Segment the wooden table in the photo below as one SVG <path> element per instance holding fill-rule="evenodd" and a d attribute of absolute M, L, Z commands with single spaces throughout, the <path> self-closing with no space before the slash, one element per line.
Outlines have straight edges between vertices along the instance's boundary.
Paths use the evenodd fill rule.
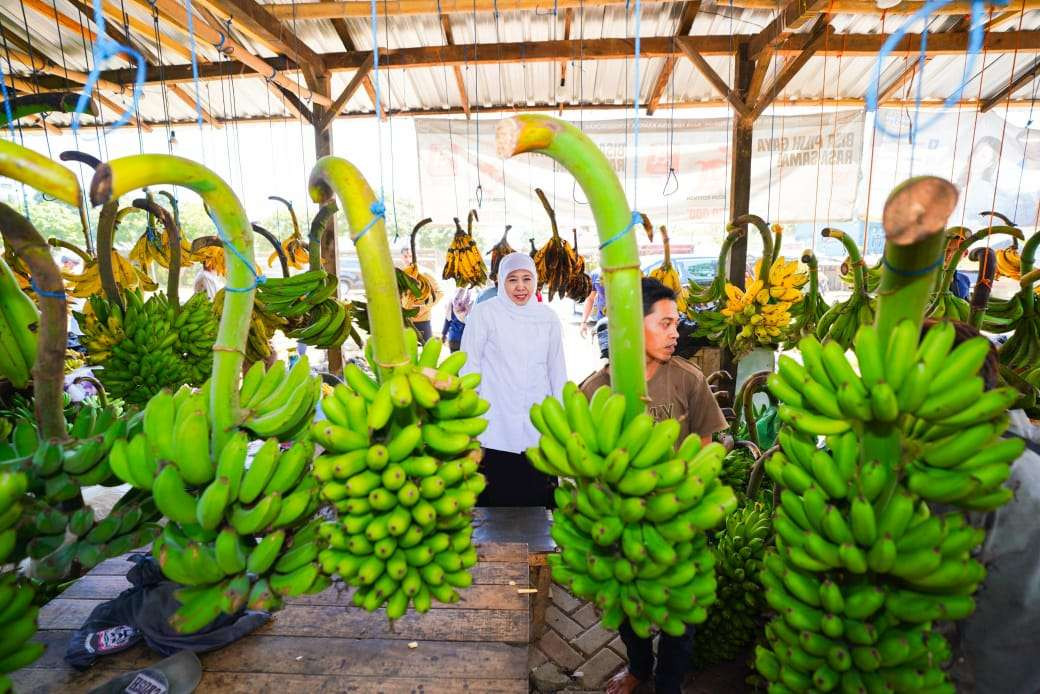
<path fill-rule="evenodd" d="M 298 692 L 421 692 L 425 694 L 454 694 L 462 692 L 528 693 L 527 650 L 530 617 L 528 596 L 517 592 L 529 582 L 528 551 L 523 543 L 495 542 L 478 547 L 479 563 L 473 568 L 474 585 L 461 593 L 463 599 L 453 606 L 436 603 L 426 615 L 410 612 L 390 627 L 382 610 L 371 614 L 350 606 L 348 593 L 331 588 L 323 593 L 293 600 L 264 627 L 219 651 L 200 655 L 205 673 L 197 692 L 294 694 Z M 39 639 L 49 645 L 46 653 L 35 664 L 12 675 L 16 692 L 84 692 L 125 671 L 140 669 L 161 658 L 143 645 L 99 660 L 90 670 L 80 674 L 64 665 L 63 656 L 69 635 L 82 624 L 96 604 L 112 598 L 130 585 L 123 576 L 132 565 L 123 558 L 105 561 L 41 610 Z"/>
<path fill-rule="evenodd" d="M 500 508 L 474 508 L 474 542 L 481 543 L 509 542 L 526 543 L 528 547 L 528 559 L 531 572 L 531 584 L 537 591 L 532 605 L 530 638 L 531 642 L 537 641 L 544 630 L 546 611 L 550 601 L 551 574 L 546 561 L 547 556 L 556 551 L 556 545 L 550 535 L 551 513 L 546 508 L 532 507 L 504 507 Z"/>

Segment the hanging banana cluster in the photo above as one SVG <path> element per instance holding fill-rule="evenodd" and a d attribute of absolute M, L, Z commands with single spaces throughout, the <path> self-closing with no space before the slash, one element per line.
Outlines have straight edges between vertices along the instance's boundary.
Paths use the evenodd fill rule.
<path fill-rule="evenodd" d="M 171 253 L 169 232 L 164 228 L 160 233 L 150 225 L 143 234 L 137 240 L 129 253 L 129 260 L 147 274 L 147 269 L 153 262 L 164 268 L 169 268 Z M 182 269 L 190 266 L 194 259 L 190 244 L 181 236 L 180 263 Z M 138 208 L 131 207 L 122 209 L 117 216 L 117 226 L 120 215 L 125 212 L 136 212 Z"/>
<path fill-rule="evenodd" d="M 848 348 L 861 325 L 874 324 L 876 299 L 871 296 L 864 262 L 855 241 L 841 230 L 826 228 L 820 234 L 826 238 L 835 238 L 843 244 L 849 256 L 854 284 L 853 290 L 849 298 L 843 302 L 837 302 L 819 318 L 815 332 L 816 337 L 822 340 L 828 338 L 834 340 L 844 349 Z"/>
<path fill-rule="evenodd" d="M 302 269 L 309 266 L 308 242 L 303 238 L 298 228 L 280 244 L 287 263 L 289 268 L 294 269 Z M 269 255 L 267 262 L 268 267 L 271 268 L 280 255 L 275 251 Z"/>
<path fill-rule="evenodd" d="M 717 481 L 725 451 L 717 442 L 702 448 L 699 435 L 693 433 L 675 450 L 681 424 L 672 418 L 655 424 L 650 414 L 640 413 L 624 424 L 625 398 L 604 386 L 589 401 L 573 383 L 565 385 L 562 403 L 552 396 L 531 407 L 531 421 L 542 434 L 538 446 L 525 451 L 532 465 L 544 474 L 570 479 L 555 490 L 552 536 L 562 551 L 549 557 L 554 580 L 584 599 L 597 601 L 605 628 L 616 629 L 627 619 L 636 633 L 646 638 L 654 626 L 671 635 L 682 635 L 687 625 L 703 622 L 715 597 L 714 559 L 703 532 L 716 526 L 737 505 L 733 490 Z"/>
<path fill-rule="evenodd" d="M 550 219 L 552 233 L 550 239 L 532 255 L 538 276 L 539 288 L 547 286 L 549 301 L 555 296 L 563 297 L 571 294 L 571 289 L 575 289 L 575 295 L 579 294 L 585 283 L 579 278 L 578 282 L 582 286 L 573 286 L 577 275 L 584 275 L 584 259 L 577 254 L 576 249 L 560 236 L 554 211 L 541 188 L 534 189 Z M 591 292 L 591 280 L 588 285 Z"/>
<path fill-rule="evenodd" d="M 680 313 L 685 313 L 687 309 L 687 301 L 678 272 L 671 262 L 671 253 L 669 236 L 665 226 L 661 225 L 659 229 L 661 234 L 664 251 L 664 256 L 662 264 L 650 272 L 649 277 L 657 280 L 677 294 L 677 308 Z"/>
<path fill-rule="evenodd" d="M 255 296 L 250 319 L 250 325 L 245 352 L 246 363 L 266 362 L 273 354 L 272 339 L 276 330 L 288 327 L 288 320 L 269 310 L 259 297 Z M 224 303 L 224 291 L 223 287 L 214 296 L 212 304 L 214 319 L 219 321 L 222 315 Z"/>
<path fill-rule="evenodd" d="M 351 310 L 349 305 L 336 299 L 337 278 L 320 268 L 285 278 L 269 278 L 258 286 L 258 298 L 266 310 L 288 319 L 290 330 L 285 334 L 289 337 L 320 348 L 339 347 L 351 333 Z"/>
<path fill-rule="evenodd" d="M 246 467 L 249 438 L 244 431 L 234 433 L 220 451 L 211 451 L 211 433 L 206 410 L 206 391 L 194 392 L 183 386 L 175 395 L 163 390 L 150 400 L 143 411 L 142 430 L 130 439 L 117 439 L 108 458 L 115 476 L 136 488 L 149 492 L 167 522 L 151 549 L 166 577 L 186 587 L 176 593 L 181 606 L 171 619 L 171 626 L 181 633 L 193 633 L 207 626 L 222 613 L 233 614 L 243 607 L 270 611 L 278 608 L 283 598 L 322 590 L 329 585 L 319 572 L 316 560 L 319 549 L 316 523 L 308 523 L 319 504 L 316 481 L 307 473 L 314 445 L 300 440 L 283 453 L 274 437 L 266 440 Z"/>
<path fill-rule="evenodd" d="M 125 257 L 117 251 L 113 250 L 111 254 L 113 272 L 117 286 L 127 290 L 137 289 L 148 292 L 157 290 L 158 286 L 146 273 L 134 265 Z M 70 296 L 78 298 L 86 298 L 102 293 L 100 268 L 96 257 L 88 260 L 81 274 L 62 273 L 62 277 L 68 285 L 68 292 Z"/>
<path fill-rule="evenodd" d="M 89 364 L 103 366 L 98 375 L 106 390 L 130 403 L 141 404 L 163 388 L 183 384 L 199 385 L 208 376 L 217 326 L 209 301 L 203 294 L 197 294 L 177 312 L 163 293 L 157 293 L 144 300 L 140 290 L 127 290 L 123 292 L 126 309 L 100 295 L 91 296 L 83 312 L 74 314 L 83 331 L 82 345 L 87 348 Z"/>
<path fill-rule="evenodd" d="M 261 438 L 277 437 L 282 440 L 295 440 L 311 422 L 321 391 L 321 378 L 310 374 L 308 355 L 302 355 L 287 372 L 284 361 L 276 360 L 268 370 L 262 362 L 255 362 L 247 372 L 243 379 L 240 397 L 241 406 L 245 415 L 240 425 Z"/>
<path fill-rule="evenodd" d="M 455 281 L 458 286 L 471 288 L 483 286 L 488 281 L 487 267 L 472 235 L 472 224 L 475 219 L 479 221 L 475 210 L 471 210 L 468 217 L 467 229 L 463 230 L 458 218 L 454 219 L 456 230 L 448 250 L 444 267 L 442 271 L 442 279 Z"/>
<path fill-rule="evenodd" d="M 509 245 L 507 237 L 512 225 L 506 225 L 502 237 L 489 252 L 491 258 L 490 263 L 490 280 L 497 280 L 497 272 L 502 259 L 510 254 L 517 251 Z"/>
<path fill-rule="evenodd" d="M 819 284 L 818 261 L 812 249 L 805 249 L 800 261 L 807 266 L 809 281 L 802 300 L 793 305 L 790 312 L 795 319 L 788 331 L 784 349 L 790 349 L 805 335 L 814 333 L 819 322 L 829 309 L 828 305 L 819 290 Z"/>
<path fill-rule="evenodd" d="M 6 378 L 15 388 L 22 389 L 27 385 L 31 377 L 31 370 L 36 360 L 37 340 L 36 329 L 40 319 L 39 310 L 26 293 L 22 291 L 17 279 L 11 268 L 4 260 L 0 258 L 0 378 Z"/>
<path fill-rule="evenodd" d="M 353 603 L 371 612 L 385 604 L 387 617 L 392 621 L 402 617 L 410 603 L 419 613 L 428 611 L 433 599 L 450 604 L 460 599 L 457 591 L 472 584 L 469 569 L 478 561 L 472 541 L 471 511 L 487 482 L 478 469 L 483 454 L 476 438 L 488 425 L 483 416 L 489 406 L 476 392 L 480 379 L 478 374 L 456 375 L 466 361 L 465 353 L 457 352 L 440 362 L 441 342 L 436 338 L 427 341 L 420 356 L 415 353 L 415 331 L 407 331 L 413 362 L 383 373 L 379 384 L 350 362 L 343 371 L 348 385 L 340 385 L 321 402 L 328 421 L 314 423 L 310 433 L 326 452 L 316 460 L 313 473 L 322 484 L 320 496 L 336 505 L 340 520 L 323 525 L 321 532 L 330 546 L 319 555 L 323 570 L 357 587 Z"/>
<path fill-rule="evenodd" d="M 1017 281 L 1021 275 L 1021 260 L 1016 239 L 1012 245 L 995 251 L 996 259 L 997 277 L 1004 276 Z"/>
<path fill-rule="evenodd" d="M 868 292 L 872 293 L 876 291 L 879 285 L 883 266 L 879 263 L 869 267 L 863 266 L 863 270 L 862 283 Z M 843 283 L 850 287 L 856 287 L 856 274 L 855 265 L 848 255 L 840 266 L 841 273 L 839 276 Z"/>
<path fill-rule="evenodd" d="M 760 501 L 750 501 L 726 517 L 725 528 L 715 533 L 713 549 L 717 574 L 717 600 L 709 609 L 704 625 L 696 630 L 693 663 L 698 670 L 736 659 L 760 633 L 763 614 L 767 609 L 758 578 L 767 543 L 771 540 L 771 509 Z"/>
<path fill-rule="evenodd" d="M 572 272 L 571 277 L 566 289 L 566 296 L 576 302 L 583 302 L 593 290 L 592 280 L 586 268 L 586 259 L 578 251 L 577 230 L 572 228 L 573 240 L 573 248 L 575 253 L 576 261 Z"/>
<path fill-rule="evenodd" d="M 416 224 L 413 228 L 410 235 L 411 262 L 401 272 L 411 279 L 414 286 L 408 291 L 402 292 L 402 307 L 405 311 L 418 309 L 436 304 L 439 299 L 440 295 L 435 282 L 433 278 L 420 271 L 417 260 L 415 239 L 418 232 L 421 228 L 431 222 L 432 218 L 425 218 Z"/>
<path fill-rule="evenodd" d="M 746 289 L 742 290 L 731 284 L 726 285 L 727 302 L 720 312 L 726 319 L 727 337 L 731 337 L 731 348 L 735 354 L 744 354 L 759 346 L 774 345 L 783 340 L 791 323 L 791 307 L 802 300 L 801 286 L 808 281 L 808 274 L 799 272 L 799 261 L 787 261 L 780 256 L 770 266 L 768 272 L 762 273 L 762 258 L 755 264 L 753 276 L 748 278 Z"/>
<path fill-rule="evenodd" d="M 193 257 L 201 263 L 204 269 L 222 276 L 226 276 L 226 262 L 224 250 L 221 244 L 215 245 L 204 245 L 193 250 Z"/>
<path fill-rule="evenodd" d="M 1021 440 L 1000 438 L 1007 425 L 1006 409 L 1018 396 L 1011 387 L 986 391 L 978 373 L 990 345 L 980 336 L 952 348 L 956 332 L 950 323 L 939 323 L 920 340 L 918 323 L 906 319 L 893 329 L 888 344 L 882 344 L 873 326 L 861 326 L 853 342 L 860 371 L 852 368 L 838 342 L 804 338 L 800 343 L 804 366 L 783 355 L 768 386 L 784 402 L 780 407 L 782 450 L 766 461 L 766 472 L 785 488 L 774 521 L 776 551 L 767 552 L 762 579 L 768 602 L 778 615 L 766 628 L 769 647 L 756 649 L 756 667 L 765 678 L 789 691 L 832 690 L 840 685 L 843 691 L 953 691 L 940 666 L 949 656 L 949 645 L 932 628 L 933 621 L 963 619 L 974 609 L 973 593 L 986 571 L 969 553 L 984 538 L 984 532 L 968 526 L 963 513 L 931 514 L 929 503 L 945 503 L 967 510 L 991 510 L 1006 502 L 1013 493 L 1002 486 L 1024 445 Z M 816 448 L 820 436 L 826 438 L 827 448 Z"/>
<path fill-rule="evenodd" d="M 54 585 L 75 576 L 74 566 L 87 571 L 102 561 L 148 544 L 158 531 L 156 510 L 146 495 L 131 492 L 123 496 L 104 520 L 96 523 L 93 509 L 82 504 L 81 487 L 103 484 L 119 484 L 113 478 L 107 455 L 115 441 L 126 433 L 126 422 L 117 418 L 110 406 L 100 410 L 82 406 L 78 411 L 71 427 L 69 442 L 39 441 L 34 425 L 24 420 L 14 427 L 11 444 L 0 455 L 9 458 L 5 463 L 19 467 L 29 474 L 34 498 L 23 502 L 18 530 L 20 541 L 26 542 L 25 553 L 33 560 L 32 573 L 34 578 Z"/>
<path fill-rule="evenodd" d="M 45 647 L 43 643 L 30 641 L 37 630 L 38 606 L 34 605 L 36 590 L 32 583 L 20 576 L 15 569 L 0 573 L 0 671 L 0 691 L 12 691 L 12 683 L 7 674 L 34 663 L 42 654 Z M 18 530 L 16 526 L 23 518 L 28 502 L 26 492 L 29 482 L 25 473 L 8 468 L 0 472 L 0 557 L 0 564 L 17 566 L 25 556 L 24 547 L 17 539 Z"/>

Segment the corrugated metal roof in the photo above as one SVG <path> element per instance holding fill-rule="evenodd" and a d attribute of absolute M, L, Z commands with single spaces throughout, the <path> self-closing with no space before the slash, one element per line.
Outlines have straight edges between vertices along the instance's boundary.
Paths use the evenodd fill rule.
<path fill-rule="evenodd" d="M 624 106 L 632 101 L 633 59 L 570 61 L 564 85 L 560 85 L 560 63 L 545 62 L 465 65 L 460 66 L 470 102 L 486 108 L 505 107 L 529 108 L 582 103 L 594 106 Z M 564 13 L 547 0 L 544 11 L 465 14 L 449 14 L 455 44 L 473 47 L 478 56 L 484 44 L 548 41 L 564 39 Z M 875 76 L 876 58 L 831 56 L 811 58 L 780 94 L 781 100 L 862 99 Z M 6 32 L 29 43 L 60 66 L 85 73 L 91 68 L 90 42 L 33 9 L 11 1 L 0 6 L 0 19 Z M 384 103 L 394 110 L 441 111 L 463 107 L 451 67 L 423 67 L 379 72 L 378 79 Z M 261 76 L 205 81 L 200 87 L 203 105 L 217 118 L 259 118 L 290 115 L 278 97 L 272 95 Z M 694 20 L 691 36 L 752 35 L 770 23 L 776 13 L 705 2 Z M 632 9 L 622 4 L 575 9 L 569 37 L 573 40 L 632 37 L 635 27 Z M 392 49 L 444 45 L 444 35 L 437 15 L 392 16 L 379 21 L 379 47 Z M 979 56 L 964 94 L 966 99 L 985 97 L 1009 83 L 1038 54 L 1024 52 Z M 718 102 L 719 94 L 687 60 L 679 60 L 661 102 Z M 939 101 L 954 91 L 964 72 L 964 56 L 935 56 L 925 67 L 922 98 Z M 193 119 L 193 109 L 178 98 L 164 98 L 161 86 L 153 85 L 145 88 L 139 109 L 146 122 Z M 343 52 L 343 43 L 330 20 L 286 21 L 282 22 L 317 53 Z M 840 42 L 842 33 L 875 34 L 894 30 L 906 18 L 839 13 L 830 19 L 835 35 L 827 41 Z M 648 3 L 642 7 L 641 36 L 674 36 L 683 3 Z M 148 52 L 162 52 L 166 65 L 183 65 L 187 61 L 170 46 L 189 47 L 188 34 L 163 21 L 159 43 L 152 34 L 130 31 Z M 665 61 L 662 57 L 640 60 L 640 101 L 647 102 Z M 373 42 L 367 18 L 343 19 L 356 50 L 370 50 Z M 891 56 L 884 61 L 880 84 L 885 85 L 917 58 L 916 54 Z M 153 25 L 145 5 L 136 0 L 105 0 L 111 5 L 122 7 L 136 22 Z M 356 114 L 371 114 L 375 107 L 365 90 L 357 90 L 343 110 Z M 707 56 L 707 61 L 725 81 L 732 82 L 733 61 L 725 56 Z M 266 46 L 235 29 L 235 35 L 246 48 L 265 58 L 276 55 Z M 1040 31 L 1040 9 L 1026 12 L 1020 29 Z M 930 31 L 949 30 L 959 18 L 944 15 L 929 22 Z M 353 75 L 343 70 L 332 75 L 332 94 L 338 94 Z M 32 80 L 27 66 L 2 60 L 4 71 Z M 893 98 L 915 98 L 920 78 L 915 76 Z M 76 20 L 82 16 L 68 0 L 54 0 L 57 10 Z M 197 45 L 198 54 L 207 61 L 221 60 L 212 46 Z M 1012 95 L 1016 99 L 1034 98 L 1036 85 L 1025 84 Z M 115 57 L 107 67 L 127 67 L 128 62 Z M 775 59 L 769 73 L 774 75 L 783 61 Z M 920 31 L 925 23 L 917 22 L 910 31 Z M 59 125 L 68 119 L 52 116 Z M 125 96 L 113 100 L 125 103 Z"/>

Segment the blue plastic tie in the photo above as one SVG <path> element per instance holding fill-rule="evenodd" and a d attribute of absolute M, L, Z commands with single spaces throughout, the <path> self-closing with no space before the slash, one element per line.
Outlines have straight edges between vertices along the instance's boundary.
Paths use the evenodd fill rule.
<path fill-rule="evenodd" d="M 375 225 L 381 219 L 385 219 L 385 206 L 383 200 L 380 199 L 373 202 L 370 207 L 373 217 L 357 236 L 352 239 L 356 247 L 359 242 Z"/>
<path fill-rule="evenodd" d="M 36 283 L 34 278 L 30 277 L 29 283 L 34 292 L 40 297 L 53 299 L 64 300 L 66 299 L 66 294 L 64 290 L 52 292 L 53 291 L 46 291 L 39 288 Z"/>
<path fill-rule="evenodd" d="M 635 225 L 642 223 L 642 217 L 641 213 L 637 211 L 633 211 L 630 221 L 626 227 L 600 244 L 599 248 L 602 252 L 603 249 L 619 240 L 631 231 Z"/>
<path fill-rule="evenodd" d="M 113 130 L 129 122 L 132 116 L 137 113 L 140 96 L 145 80 L 146 72 L 146 63 L 141 53 L 132 47 L 123 45 L 109 37 L 105 32 L 105 20 L 101 0 L 93 0 L 94 15 L 93 19 L 98 29 L 93 52 L 93 64 L 85 85 L 79 96 L 71 122 L 71 127 L 74 132 L 78 131 L 80 124 L 80 117 L 85 111 L 90 100 L 93 89 L 99 79 L 102 68 L 113 57 L 122 53 L 131 56 L 136 68 L 131 107 L 121 113 L 118 120 L 109 127 L 107 131 Z M 189 23 L 191 16 L 189 10 Z"/>
<path fill-rule="evenodd" d="M 210 213 L 210 218 L 215 224 L 218 234 L 225 248 L 229 249 L 232 253 L 249 271 L 253 275 L 254 279 L 251 285 L 247 287 L 235 288 L 225 286 L 225 291 L 235 293 L 242 293 L 252 291 L 262 284 L 266 283 L 267 279 L 264 274 L 258 274 L 252 263 L 246 258 L 230 240 Z"/>
<path fill-rule="evenodd" d="M 943 108 L 923 123 L 919 122 L 912 126 L 912 132 L 916 135 L 929 128 L 945 115 L 945 111 L 956 105 L 960 100 L 972 73 L 976 59 L 982 48 L 985 33 L 982 21 L 986 0 L 971 0 L 971 23 L 967 51 L 967 58 L 961 80 L 956 89 L 943 101 Z M 866 112 L 877 112 L 879 107 L 878 98 L 882 66 L 883 62 L 907 33 L 910 27 L 916 23 L 925 20 L 936 11 L 949 4 L 953 0 L 929 0 L 886 39 L 879 52 L 873 76 L 869 83 L 866 98 Z M 888 131 L 879 118 L 875 118 L 875 126 L 882 134 L 899 139 L 899 134 Z M 923 90 L 919 85 L 916 97 L 915 118 L 919 113 Z M 922 33 L 922 42 L 926 41 L 927 25 Z M 924 45 L 920 59 L 923 67 L 923 57 Z M 992 4 L 1002 5 L 1007 3 L 996 2 Z M 923 79 L 923 75 L 919 75 L 919 79 Z"/>
<path fill-rule="evenodd" d="M 917 278 L 928 274 L 943 264 L 944 258 L 941 254 L 936 261 L 926 267 L 916 270 L 906 270 L 893 266 L 886 257 L 882 256 L 882 262 L 885 267 L 896 275 L 907 278 Z"/>
<path fill-rule="evenodd" d="M 14 125 L 13 113 L 10 102 L 8 89 L 6 83 L 6 79 L 3 72 L 2 64 L 0 64 L 0 89 L 4 102 L 5 113 L 7 120 L 7 125 L 11 135 L 12 142 L 16 141 L 16 133 Z"/>

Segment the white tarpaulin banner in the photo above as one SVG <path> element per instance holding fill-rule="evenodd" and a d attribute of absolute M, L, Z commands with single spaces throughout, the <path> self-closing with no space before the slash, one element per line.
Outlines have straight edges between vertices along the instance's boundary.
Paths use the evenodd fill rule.
<path fill-rule="evenodd" d="M 446 221 L 478 205 L 478 181 L 482 195 L 481 218 L 493 223 L 508 215 L 507 221 L 519 229 L 544 229 L 548 224 L 544 213 L 534 197 L 532 188 L 541 187 L 555 204 L 561 228 L 590 226 L 593 220 L 580 190 L 576 190 L 570 175 L 545 156 L 517 157 L 504 164 L 494 150 L 495 120 L 480 119 L 478 139 L 474 120 L 416 119 L 422 210 L 423 215 Z M 638 162 L 635 157 L 632 119 L 584 121 L 583 130 L 610 160 L 634 205 L 657 225 L 669 221 L 676 229 L 693 224 L 725 224 L 727 217 L 732 120 L 727 118 L 702 119 L 641 119 Z M 752 150 L 753 160 L 750 209 L 774 221 L 795 222 L 815 219 L 818 207 L 829 209 L 830 220 L 849 220 L 855 211 L 863 147 L 863 111 L 841 111 L 822 115 L 763 117 L 756 126 Z M 676 174 L 669 176 L 669 161 Z"/>
<path fill-rule="evenodd" d="M 1040 207 L 1040 130 L 1018 127 L 1005 119 L 999 108 L 980 114 L 967 110 L 946 112 L 912 139 L 909 126 L 914 111 L 882 109 L 879 114 L 884 130 L 892 136 L 878 130 L 873 133 L 874 143 L 871 149 L 871 132 L 867 134 L 865 170 L 869 170 L 873 148 L 873 173 L 870 177 L 869 213 L 870 219 L 880 219 L 885 199 L 892 187 L 908 177 L 927 174 L 941 176 L 954 182 L 961 194 L 958 207 L 950 223 L 979 229 L 990 221 L 977 216 L 982 211 L 995 210 L 1006 215 L 1022 227 L 1035 225 Z M 865 216 L 868 196 L 860 195 L 858 215 Z M 931 111 L 922 111 L 919 118 L 923 122 L 935 117 Z"/>

